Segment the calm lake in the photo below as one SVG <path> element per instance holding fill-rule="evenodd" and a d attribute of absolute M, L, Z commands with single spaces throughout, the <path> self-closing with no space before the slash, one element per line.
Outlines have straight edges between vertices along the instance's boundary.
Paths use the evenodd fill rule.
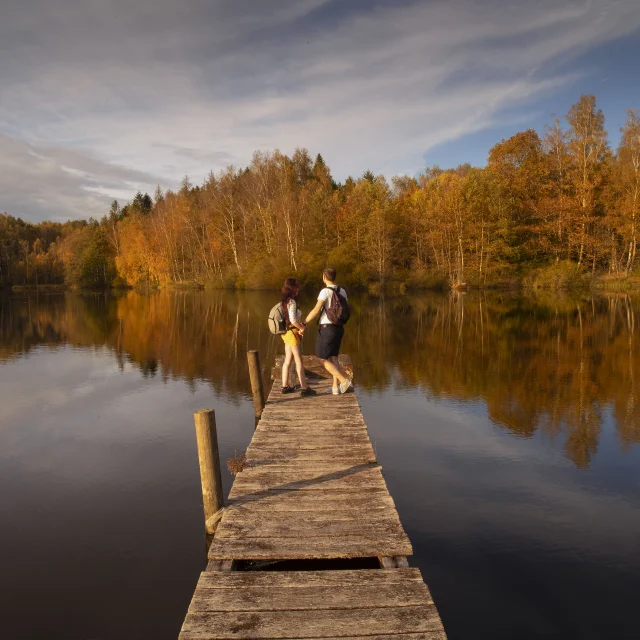
<path fill-rule="evenodd" d="M 637 608 L 640 590 L 640 301 L 625 297 L 527 298 L 509 294 L 452 293 L 380 298 L 351 296 L 354 310 L 342 350 L 353 357 L 358 398 L 390 490 L 415 551 L 410 563 L 422 569 L 451 640 L 488 637 L 493 640 L 638 638 Z M 260 349 L 265 381 L 283 342 L 267 333 L 266 318 L 278 295 L 266 293 L 127 292 L 120 295 L 14 294 L 0 299 L 0 637 L 9 640 L 49 638 L 68 640 L 175 640 L 205 558 L 200 486 L 192 413 L 200 408 L 215 408 L 223 460 L 245 450 L 253 433 L 253 411 L 246 362 L 246 349 Z M 310 330 L 303 349 L 312 354 L 314 337 Z M 300 303 L 305 312 L 313 305 L 313 295 Z M 224 470 L 225 494 L 233 480 Z"/>

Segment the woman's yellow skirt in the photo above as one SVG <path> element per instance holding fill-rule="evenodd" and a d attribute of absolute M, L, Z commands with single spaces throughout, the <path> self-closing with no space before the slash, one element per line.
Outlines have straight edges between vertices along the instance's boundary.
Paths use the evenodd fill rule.
<path fill-rule="evenodd" d="M 291 346 L 297 346 L 300 342 L 300 338 L 296 330 L 288 330 L 285 334 L 281 334 L 281 337 L 284 343 Z"/>

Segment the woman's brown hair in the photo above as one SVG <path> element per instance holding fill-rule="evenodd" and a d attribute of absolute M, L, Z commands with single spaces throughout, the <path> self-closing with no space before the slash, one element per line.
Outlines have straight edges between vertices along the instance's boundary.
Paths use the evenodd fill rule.
<path fill-rule="evenodd" d="M 281 293 L 281 302 L 285 308 L 289 301 L 292 299 L 297 302 L 299 294 L 300 288 L 300 283 L 294 278 L 287 278 L 284 283 Z"/>

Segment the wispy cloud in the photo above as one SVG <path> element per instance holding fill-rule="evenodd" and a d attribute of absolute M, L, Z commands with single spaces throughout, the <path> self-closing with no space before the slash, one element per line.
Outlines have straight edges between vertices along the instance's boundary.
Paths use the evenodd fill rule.
<path fill-rule="evenodd" d="M 9 167 L 12 178 L 0 178 L 0 209 L 34 218 L 101 214 L 112 194 L 130 192 L 155 185 L 175 186 L 184 173 L 197 180 L 229 163 L 248 164 L 253 150 L 279 148 L 289 153 L 298 145 L 322 152 L 339 179 L 368 168 L 389 174 L 419 170 L 424 154 L 435 146 L 493 125 L 509 108 L 522 107 L 576 79 L 580 72 L 566 63 L 590 48 L 628 34 L 640 28 L 636 0 L 596 0 L 566 3 L 453 0 L 440 2 L 309 0 L 273 0 L 252 4 L 250 12 L 232 0 L 175 2 L 139 0 L 132 5 L 121 0 L 88 3 L 54 0 L 21 3 L 10 0 L 0 27 L 0 112 L 1 154 L 14 153 L 0 162 Z"/>

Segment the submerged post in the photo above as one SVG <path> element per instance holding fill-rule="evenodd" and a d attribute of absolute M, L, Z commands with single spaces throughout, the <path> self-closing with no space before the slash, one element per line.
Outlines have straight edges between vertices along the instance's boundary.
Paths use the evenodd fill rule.
<path fill-rule="evenodd" d="M 260 418 L 265 405 L 263 384 L 259 359 L 259 352 L 255 350 L 251 350 L 247 352 L 250 378 L 253 397 L 255 414 L 256 418 Z"/>
<path fill-rule="evenodd" d="M 217 524 L 219 514 L 224 505 L 218 444 L 215 416 L 214 410 L 208 409 L 195 412 L 194 415 L 203 499 L 205 526 L 208 533 L 213 533 Z"/>

